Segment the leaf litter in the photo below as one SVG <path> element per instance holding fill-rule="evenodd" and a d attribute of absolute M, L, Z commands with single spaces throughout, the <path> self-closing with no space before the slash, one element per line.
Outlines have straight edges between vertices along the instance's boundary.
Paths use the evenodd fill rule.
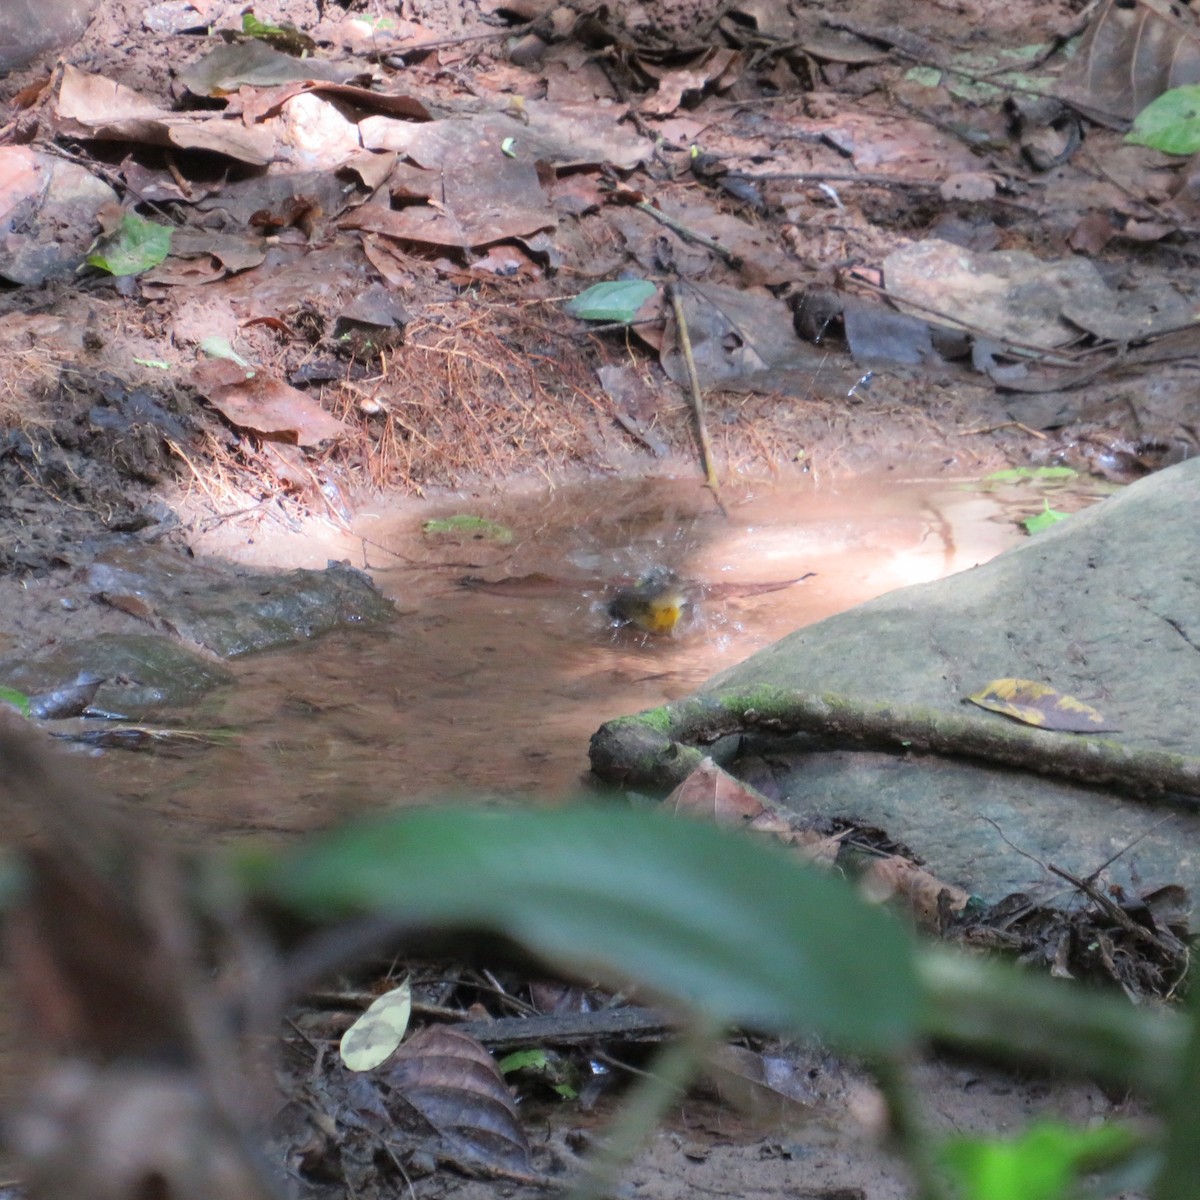
<path fill-rule="evenodd" d="M 314 39 L 317 53 L 297 59 L 254 38 L 214 47 L 206 31 L 242 25 L 234 5 L 206 2 L 153 40 L 133 72 L 116 52 L 139 26 L 141 6 L 104 4 L 85 71 L 68 61 L 51 82 L 18 72 L 9 79 L 7 233 L 0 270 L 14 284 L 0 317 L 6 336 L 38 338 L 40 381 L 58 381 L 77 360 L 93 376 L 101 360 L 138 386 L 137 361 L 168 363 L 188 411 L 166 460 L 221 456 L 241 492 L 313 506 L 321 483 L 356 476 L 373 487 L 424 488 L 509 469 L 690 452 L 690 433 L 671 398 L 681 377 L 670 318 L 627 339 L 587 330 L 563 311 L 566 299 L 634 268 L 645 281 L 684 280 L 689 327 L 703 333 L 706 388 L 767 396 L 778 443 L 811 444 L 833 463 L 882 420 L 886 438 L 934 438 L 961 457 L 957 428 L 1002 417 L 1009 433 L 967 442 L 975 460 L 996 454 L 1136 477 L 1196 448 L 1185 418 L 1195 331 L 1124 303 L 1132 295 L 1160 293 L 1193 305 L 1197 280 L 1178 239 L 1195 222 L 1195 189 L 1185 166 L 1098 128 L 1048 176 L 1026 154 L 1031 130 L 1066 127 L 1027 111 L 1020 135 L 1006 97 L 968 111 L 949 81 L 990 69 L 956 57 L 962 19 L 934 6 L 911 7 L 899 28 L 864 20 L 741 2 L 714 14 L 681 2 L 654 13 L 531 11 L 442 12 L 422 23 L 292 5 L 261 6 L 260 19 Z M 921 299 L 895 295 L 884 264 L 911 244 L 1033 254 L 1033 280 L 1048 288 L 1069 249 L 1104 268 L 1085 298 L 1046 312 L 1055 345 L 1019 345 L 1023 295 L 1003 294 L 992 313 L 973 314 L 969 354 L 946 354 L 934 335 L 983 275 L 976 271 Z M 1105 99 L 1107 120 L 1128 121 L 1192 54 L 1192 27 L 1164 4 L 1101 5 L 1072 68 L 1053 80 L 1022 59 L 1024 79 L 1087 108 Z M 1066 972 L 1079 945 L 1130 989 L 1169 990 L 1174 969 L 1168 957 L 1142 978 L 1125 974 L 1131 951 L 1176 950 L 1179 896 L 1113 897 L 1084 879 L 1087 910 L 1117 923 L 1049 933 L 1033 908 L 983 923 L 998 937 Z M 140 218 L 171 225 L 171 253 L 159 266 L 81 291 L 73 278 L 115 197 Z M 177 354 L 219 328 L 272 391 L 296 404 L 281 419 L 217 403 Z M 363 1136 L 336 1167 L 327 1124 L 295 1161 L 315 1179 L 357 1162 L 356 1192 L 372 1192 L 394 1117 L 377 1089 L 337 1099 Z M 501 1159 L 525 1169 L 520 1137 L 493 1110 L 507 1093 L 491 1078 L 466 1098 L 478 1059 L 459 1047 L 451 1110 L 418 1111 L 451 1161 L 445 1134 L 496 1127 Z M 345 345 L 334 332 L 337 314 L 379 278 L 412 310 L 396 345 Z M 856 331 L 896 300 L 911 324 L 898 344 L 867 342 L 835 316 L 814 340 L 797 331 L 794 309 L 821 287 L 854 299 Z M 1069 8 L 977 5 L 980 27 L 1020 48 L 1032 23 L 1056 39 L 1070 32 Z M 719 403 L 725 466 L 768 465 L 732 399 Z M 31 325 L 25 289 L 45 287 L 76 339 Z M 1161 62 L 1152 72 L 1118 36 L 1156 27 Z M 600 384 L 634 355 L 640 369 L 637 399 Z M 883 369 L 882 386 L 848 395 L 863 359 Z M 104 360 L 80 338 L 90 311 L 103 325 Z M 37 433 L 39 416 L 24 394 L 12 426 Z M 859 836 L 835 829 L 818 835 L 822 854 Z M 1112 383 L 1131 387 L 1127 413 L 1113 415 Z M 170 86 L 169 64 L 184 63 L 189 99 Z M 914 60 L 943 72 L 935 81 L 909 77 Z M 74 180 L 69 216 L 60 216 L 66 177 Z M 952 391 L 957 399 L 937 410 L 928 397 Z M 295 454 L 264 453 L 273 437 Z M 1155 391 L 1135 387 L 1152 370 Z"/>
<path fill-rule="evenodd" d="M 1002 119 L 1012 72 L 1052 94 L 1057 86 L 1052 44 L 1011 46 L 1012 64 L 939 49 L 937 20 L 921 13 L 925 31 L 882 31 L 852 16 L 784 15 L 761 5 L 691 24 L 622 23 L 622 15 L 531 10 L 538 51 L 525 65 L 504 60 L 503 17 L 485 15 L 463 42 L 442 43 L 411 21 L 371 25 L 374 61 L 361 56 L 359 18 L 235 14 L 222 5 L 164 38 L 189 95 L 166 94 L 156 78 L 81 69 L 70 62 L 30 106 L 27 124 L 43 138 L 74 139 L 83 157 L 143 215 L 175 225 L 170 258 L 152 271 L 139 270 L 134 288 L 175 308 L 195 303 L 198 291 L 269 275 L 265 255 L 308 265 L 308 287 L 237 299 L 244 343 L 252 321 L 277 321 L 281 337 L 255 347 L 283 384 L 329 347 L 317 402 L 355 420 L 307 449 L 321 477 L 358 470 L 374 485 L 452 483 L 485 459 L 517 469 L 539 455 L 561 468 L 590 457 L 597 438 L 631 457 L 689 451 L 687 424 L 660 407 L 655 433 L 598 385 L 596 371 L 614 366 L 614 341 L 567 321 L 561 302 L 584 289 L 560 286 L 573 276 L 604 285 L 633 257 L 648 285 L 681 275 L 706 389 L 791 395 L 804 403 L 781 422 L 855 423 L 834 398 L 852 391 L 853 378 L 834 326 L 814 349 L 792 330 L 789 303 L 830 282 L 859 308 L 846 333 L 857 360 L 889 368 L 885 410 L 931 377 L 984 404 L 1006 403 L 992 385 L 1025 389 L 1036 363 L 1023 344 L 1066 322 L 1093 332 L 1047 363 L 1046 385 L 1130 368 L 1130 343 L 1148 351 L 1164 329 L 1187 324 L 1187 282 L 1146 262 L 1132 282 L 1148 296 L 1184 295 L 1177 315 L 1148 319 L 1128 311 L 1129 281 L 1109 279 L 1089 299 L 1023 333 L 1011 327 L 1029 303 L 998 291 L 994 309 L 972 313 L 946 271 L 917 311 L 971 324 L 974 370 L 927 347 L 916 354 L 860 332 L 889 318 L 889 301 L 912 307 L 912 286 L 891 281 L 901 255 L 965 242 L 953 221 L 975 221 L 974 240 L 997 236 L 1005 209 L 1061 238 L 1105 206 L 1144 225 L 1146 213 L 1129 208 L 1139 180 L 1072 161 L 1059 166 L 1053 198 L 988 109 L 972 115 L 989 128 L 985 149 L 952 131 L 958 91 L 905 78 L 887 115 L 838 87 L 856 71 L 867 84 L 893 59 L 910 72 L 914 56 L 936 65 L 946 79 L 994 78 L 992 105 Z M 438 369 L 377 381 L 363 401 L 361 371 L 387 365 L 375 348 L 337 353 L 332 307 L 358 290 L 377 271 L 414 309 L 405 358 L 433 357 Z M 1160 416 L 1139 411 L 1136 457 L 1167 459 L 1189 435 L 1171 425 L 1168 402 Z M 459 60 L 479 72 L 496 103 L 463 103 L 437 72 Z M 724 434 L 731 465 L 762 456 L 734 419 Z M 668 316 L 659 354 L 666 388 L 682 382 Z M 890 262 L 884 293 L 858 290 L 869 280 L 854 264 Z M 631 223 L 622 208 L 632 184 L 643 208 L 670 221 Z M 1055 262 L 1036 250 L 1025 270 L 1053 285 Z M 471 361 L 508 364 L 516 394 L 486 368 L 459 370 Z M 561 189 L 587 179 L 592 200 L 583 210 Z M 1142 155 L 1144 182 L 1160 190 L 1161 166 Z M 942 212 L 931 211 L 925 184 L 943 188 Z M 312 39 L 315 49 L 298 58 L 292 34 Z M 275 490 L 303 499 L 286 471 Z M 1090 30 L 1122 19 L 1107 5 Z M 1166 363 L 1192 352 L 1186 331 Z M 737 108 L 758 87 L 769 104 Z M 987 190 L 965 190 L 961 181 L 987 175 Z M 95 156 L 123 155 L 115 174 Z M 617 47 L 606 67 L 591 47 Z M 1085 395 L 1069 415 L 1087 424 Z M 322 260 L 328 240 L 348 250 Z M 245 439 L 265 431 L 235 422 Z M 490 327 L 506 346 L 487 345 Z M 1074 454 L 1069 436 L 1054 450 Z"/>

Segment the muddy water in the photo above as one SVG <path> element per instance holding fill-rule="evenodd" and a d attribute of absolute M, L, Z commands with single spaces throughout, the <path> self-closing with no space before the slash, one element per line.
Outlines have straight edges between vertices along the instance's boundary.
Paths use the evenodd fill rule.
<path fill-rule="evenodd" d="M 728 517 L 721 516 L 703 487 L 675 481 L 597 482 L 514 498 L 484 498 L 358 513 L 352 538 L 331 530 L 280 543 L 263 532 L 203 538 L 198 549 L 261 564 L 322 566 L 330 556 L 365 566 L 398 607 L 399 618 L 387 628 L 354 630 L 234 663 L 238 684 L 205 705 L 196 724 L 233 731 L 230 743 L 181 759 L 113 754 L 99 766 L 117 791 L 164 818 L 173 834 L 187 839 L 305 830 L 367 807 L 444 797 L 529 796 L 550 800 L 571 795 L 585 770 L 588 737 L 603 720 L 684 695 L 711 675 L 788 632 L 894 588 L 972 567 L 1019 539 L 1011 508 L 999 498 L 952 480 L 886 479 L 743 489 L 725 495 Z M 652 638 L 613 629 L 605 608 L 615 586 L 663 564 L 697 584 L 696 612 L 676 634 Z M 426 520 L 463 513 L 487 518 L 511 533 L 511 540 L 422 532 Z M 791 587 L 757 594 L 754 586 L 791 580 L 808 572 L 816 575 Z M 464 575 L 487 579 L 490 588 L 463 587 Z"/>

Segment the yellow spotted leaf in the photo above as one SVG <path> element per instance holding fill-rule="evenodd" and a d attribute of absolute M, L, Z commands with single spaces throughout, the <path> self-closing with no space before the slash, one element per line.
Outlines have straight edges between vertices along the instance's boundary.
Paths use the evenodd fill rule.
<path fill-rule="evenodd" d="M 1091 706 L 1073 697 L 1061 694 L 1048 685 L 1029 680 L 1000 678 L 967 698 L 981 707 L 1010 717 L 1030 725 L 1061 732 L 1096 732 L 1111 731 L 1118 728 L 1107 723 L 1104 715 Z"/>
<path fill-rule="evenodd" d="M 377 998 L 367 1009 L 345 1032 L 340 1043 L 340 1056 L 348 1069 L 359 1072 L 371 1070 L 385 1061 L 398 1047 L 406 1032 L 411 1014 L 412 1000 L 411 984 L 407 981 Z"/>

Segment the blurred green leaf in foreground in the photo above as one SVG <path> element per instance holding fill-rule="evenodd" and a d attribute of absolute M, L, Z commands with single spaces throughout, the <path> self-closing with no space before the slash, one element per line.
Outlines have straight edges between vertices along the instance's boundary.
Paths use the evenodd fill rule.
<path fill-rule="evenodd" d="M 635 981 L 668 1000 L 681 1001 L 716 1022 L 766 1030 L 807 1030 L 859 1050 L 885 1053 L 913 1042 L 920 1024 L 913 941 L 898 921 L 858 899 L 843 880 L 797 867 L 785 853 L 698 823 L 642 811 L 581 806 L 553 812 L 444 809 L 378 817 L 326 834 L 279 860 L 260 860 L 250 871 L 256 892 L 294 911 L 321 921 L 368 913 L 394 915 L 399 932 L 480 928 L 514 940 L 561 968 L 619 984 Z"/>

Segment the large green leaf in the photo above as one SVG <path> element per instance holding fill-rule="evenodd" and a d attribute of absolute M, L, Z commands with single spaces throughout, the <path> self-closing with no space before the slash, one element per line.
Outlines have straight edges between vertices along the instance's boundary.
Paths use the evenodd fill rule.
<path fill-rule="evenodd" d="M 170 252 L 172 228 L 148 220 L 133 212 L 128 211 L 123 214 L 120 226 L 111 236 L 97 241 L 85 259 L 86 263 L 120 277 L 136 275 L 162 263 Z"/>
<path fill-rule="evenodd" d="M 636 317 L 640 307 L 654 295 L 657 289 L 655 284 L 647 280 L 632 279 L 604 282 L 593 286 L 569 300 L 565 306 L 565 312 L 581 319 L 609 322 L 631 323 Z"/>
<path fill-rule="evenodd" d="M 1125 140 L 1131 143 L 1145 145 L 1169 154 L 1190 155 L 1200 150 L 1200 85 L 1191 84 L 1172 89 L 1160 95 L 1137 115 Z"/>
<path fill-rule="evenodd" d="M 969 1200 L 1062 1200 L 1076 1193 L 1072 1185 L 1083 1172 L 1123 1159 L 1137 1146 L 1132 1130 L 1111 1124 L 1079 1130 L 1051 1120 L 1035 1124 L 1015 1139 L 983 1138 L 967 1136 L 950 1139 L 942 1148 L 940 1156 L 961 1187 L 961 1194 Z"/>
<path fill-rule="evenodd" d="M 896 920 L 860 901 L 843 881 L 797 865 L 781 851 L 701 824 L 644 811 L 581 806 L 561 811 L 501 812 L 453 808 L 383 816 L 335 831 L 253 872 L 255 891 L 296 911 L 323 920 L 366 912 L 391 912 L 412 928 L 477 928 L 503 933 L 563 968 L 616 981 L 636 980 L 667 997 L 680 999 L 714 1019 L 763 1029 L 814 1032 L 863 1050 L 891 1049 L 912 1038 L 918 1019 L 918 993 L 910 938 Z"/>

